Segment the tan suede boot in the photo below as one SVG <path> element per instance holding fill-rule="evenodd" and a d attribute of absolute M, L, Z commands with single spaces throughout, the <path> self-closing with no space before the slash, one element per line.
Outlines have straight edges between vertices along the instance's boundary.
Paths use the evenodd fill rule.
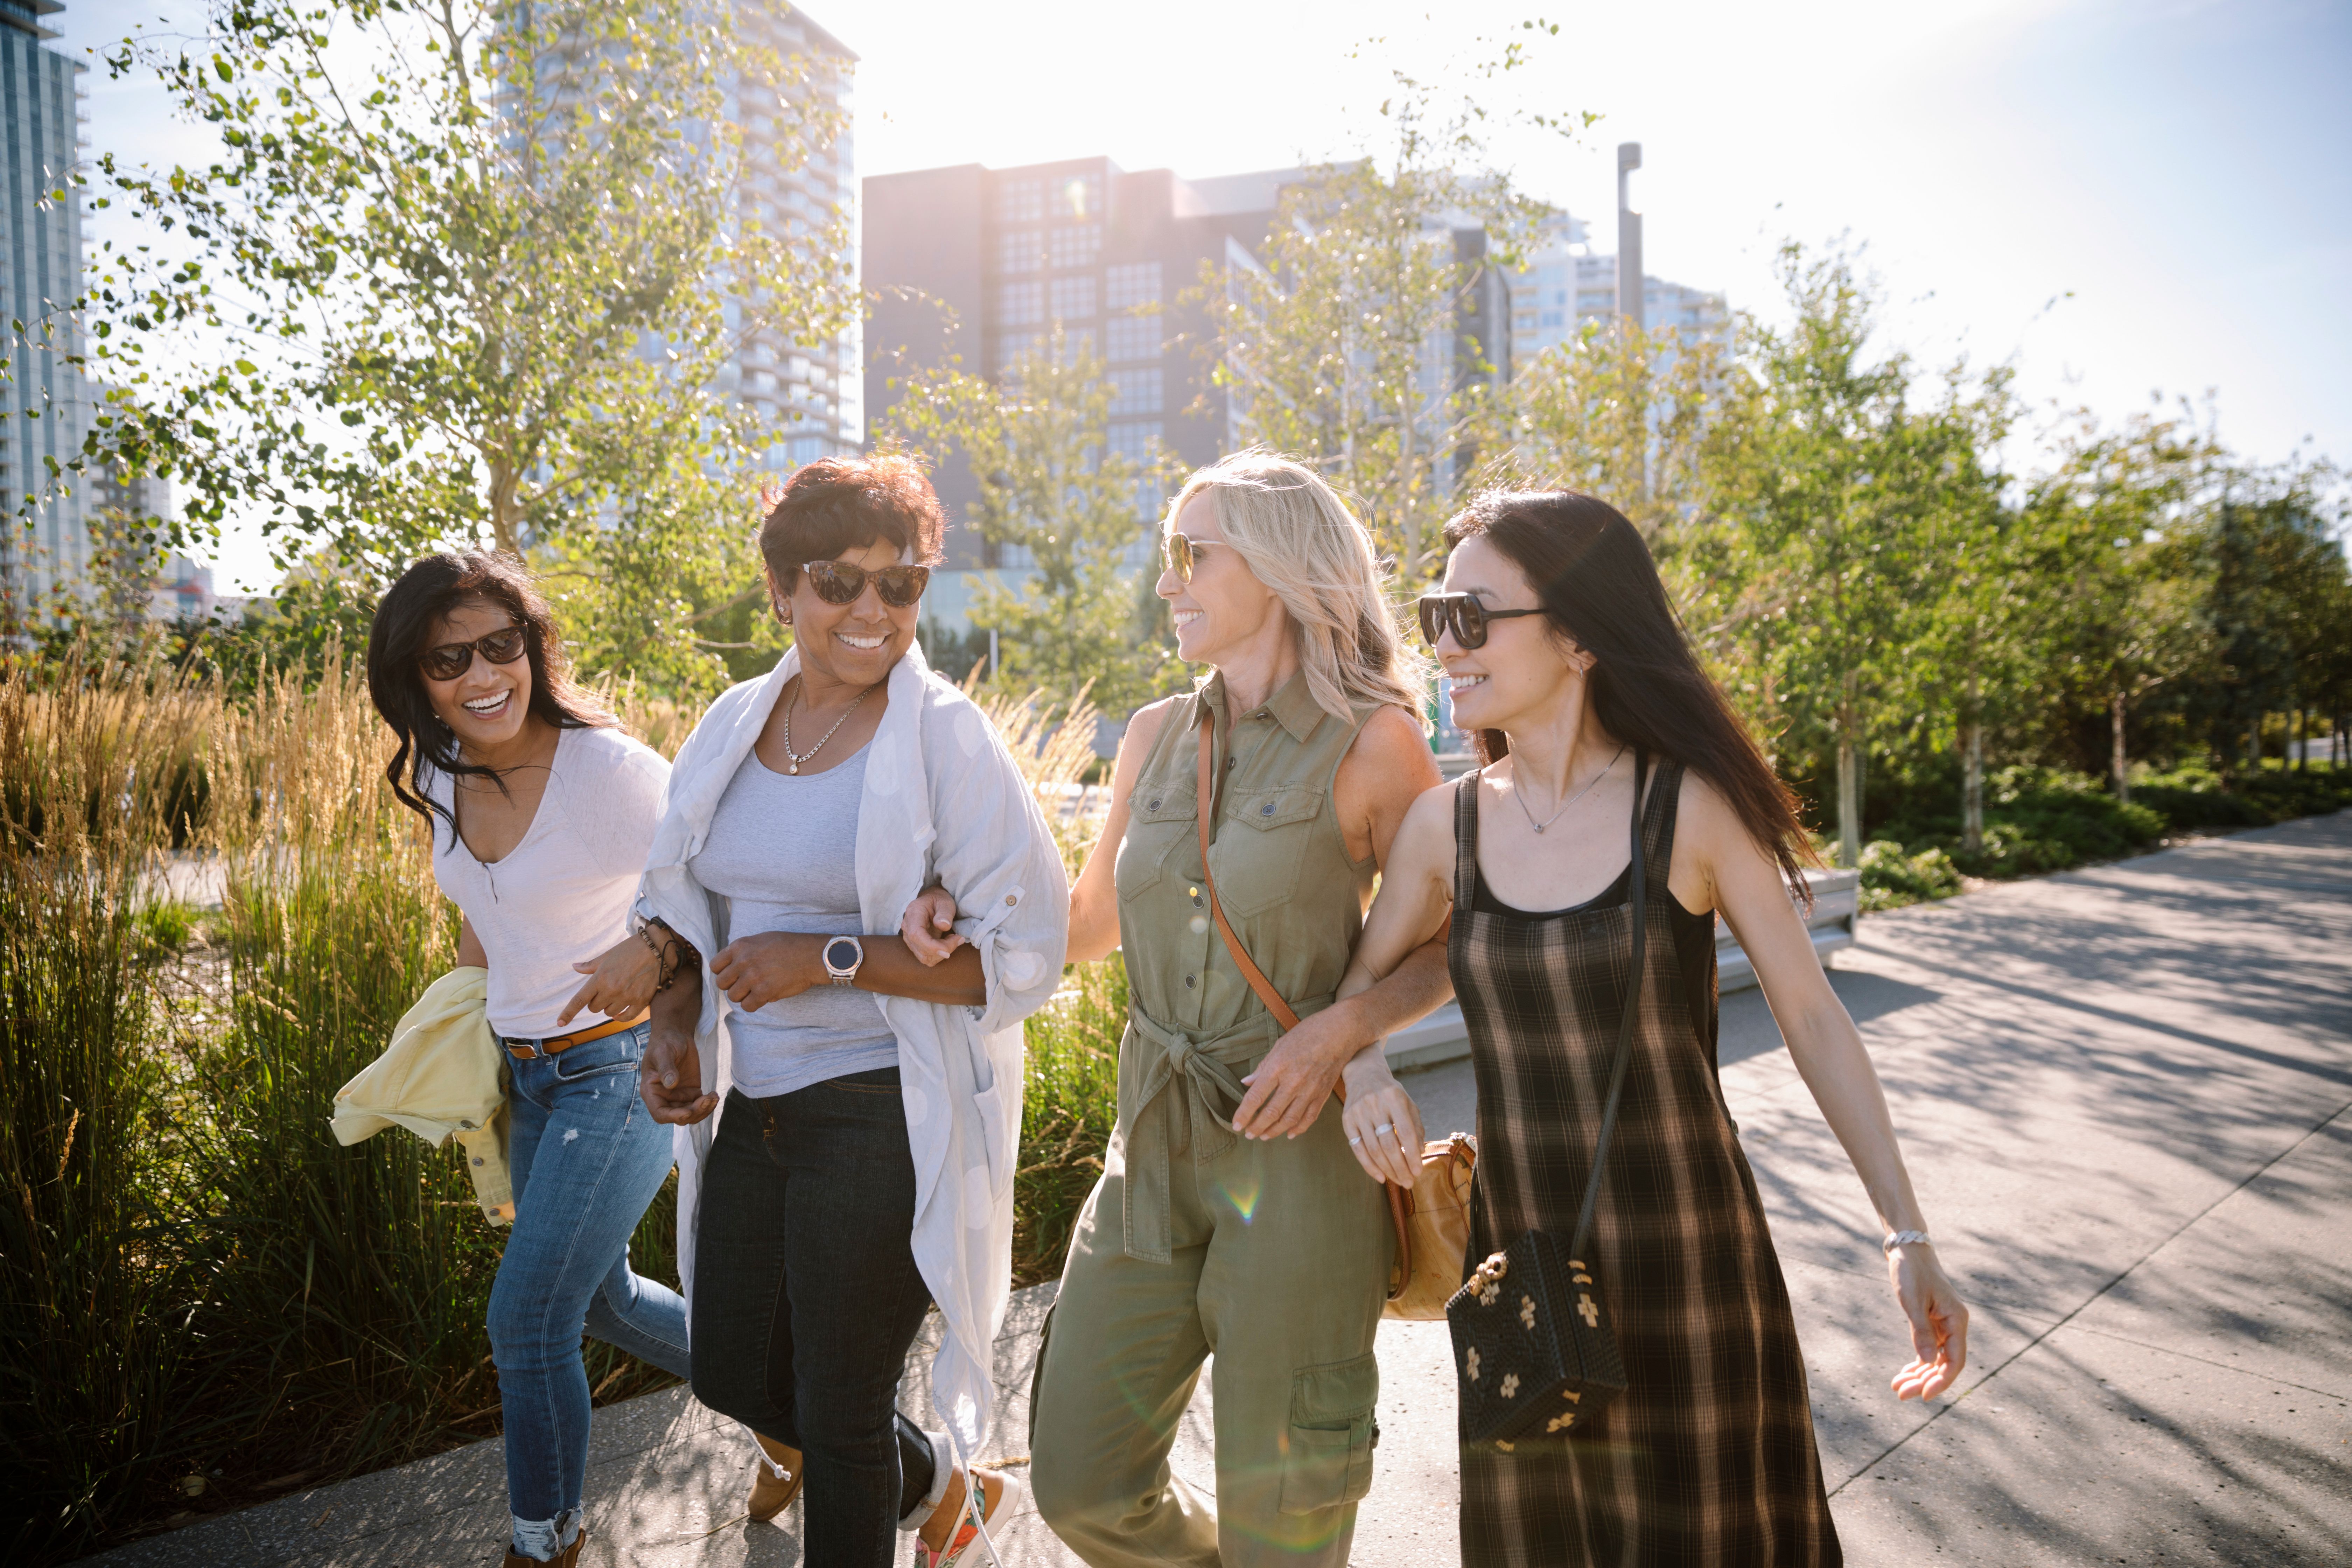
<path fill-rule="evenodd" d="M 753 1479 L 747 1504 L 748 1514 L 753 1521 L 766 1521 L 782 1513 L 794 1500 L 803 1487 L 803 1474 L 802 1451 L 754 1434 L 762 1457 L 755 1463 Z"/>
<path fill-rule="evenodd" d="M 575 1568 L 588 1537 L 588 1531 L 583 1528 L 570 1545 L 560 1552 L 555 1558 L 543 1562 L 516 1553 L 509 1547 L 504 1557 L 503 1568 Z"/>

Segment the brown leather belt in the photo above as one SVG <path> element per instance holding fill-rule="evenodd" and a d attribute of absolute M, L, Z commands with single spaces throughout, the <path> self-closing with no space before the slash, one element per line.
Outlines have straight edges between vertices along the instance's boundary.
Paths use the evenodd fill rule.
<path fill-rule="evenodd" d="M 611 1019 L 583 1030 L 560 1036 L 540 1038 L 501 1037 L 501 1042 L 511 1057 L 520 1059 L 530 1059 L 542 1056 L 551 1057 L 572 1047 L 603 1038 L 634 1026 L 646 1016 L 646 1010 L 626 1017 Z"/>

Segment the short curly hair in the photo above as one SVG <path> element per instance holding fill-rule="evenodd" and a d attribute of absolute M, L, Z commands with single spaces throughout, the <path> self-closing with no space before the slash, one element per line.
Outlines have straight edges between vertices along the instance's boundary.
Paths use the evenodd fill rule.
<path fill-rule="evenodd" d="M 885 539 L 903 552 L 912 550 L 915 563 L 934 567 L 941 561 L 945 514 L 919 458 L 901 452 L 865 457 L 834 457 L 813 461 L 793 472 L 761 525 L 757 542 L 781 592 L 791 593 L 804 563 L 835 557 Z"/>

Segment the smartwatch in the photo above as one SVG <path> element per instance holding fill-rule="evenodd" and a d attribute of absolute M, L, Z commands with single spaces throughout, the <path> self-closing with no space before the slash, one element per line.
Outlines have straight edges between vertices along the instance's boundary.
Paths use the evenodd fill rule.
<path fill-rule="evenodd" d="M 838 987 L 853 986 L 864 957 L 862 943 L 857 937 L 843 935 L 830 938 L 822 948 L 822 958 L 832 985 Z"/>

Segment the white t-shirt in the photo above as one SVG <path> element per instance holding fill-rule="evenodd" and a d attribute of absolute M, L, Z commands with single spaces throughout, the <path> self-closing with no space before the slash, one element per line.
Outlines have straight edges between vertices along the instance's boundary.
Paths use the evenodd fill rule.
<path fill-rule="evenodd" d="M 670 766 L 659 754 L 613 728 L 562 730 L 546 790 L 522 840 L 500 860 L 486 865 L 436 817 L 434 865 L 437 884 L 465 914 L 488 955 L 488 1022 L 499 1035 L 533 1038 L 591 1027 L 604 1015 L 585 1009 L 559 1029 L 556 1016 L 586 979 L 571 965 L 593 961 L 629 933 L 628 914 L 653 838 Z M 451 800 L 450 779 L 427 767 L 421 781 L 425 794 L 446 806 Z"/>

